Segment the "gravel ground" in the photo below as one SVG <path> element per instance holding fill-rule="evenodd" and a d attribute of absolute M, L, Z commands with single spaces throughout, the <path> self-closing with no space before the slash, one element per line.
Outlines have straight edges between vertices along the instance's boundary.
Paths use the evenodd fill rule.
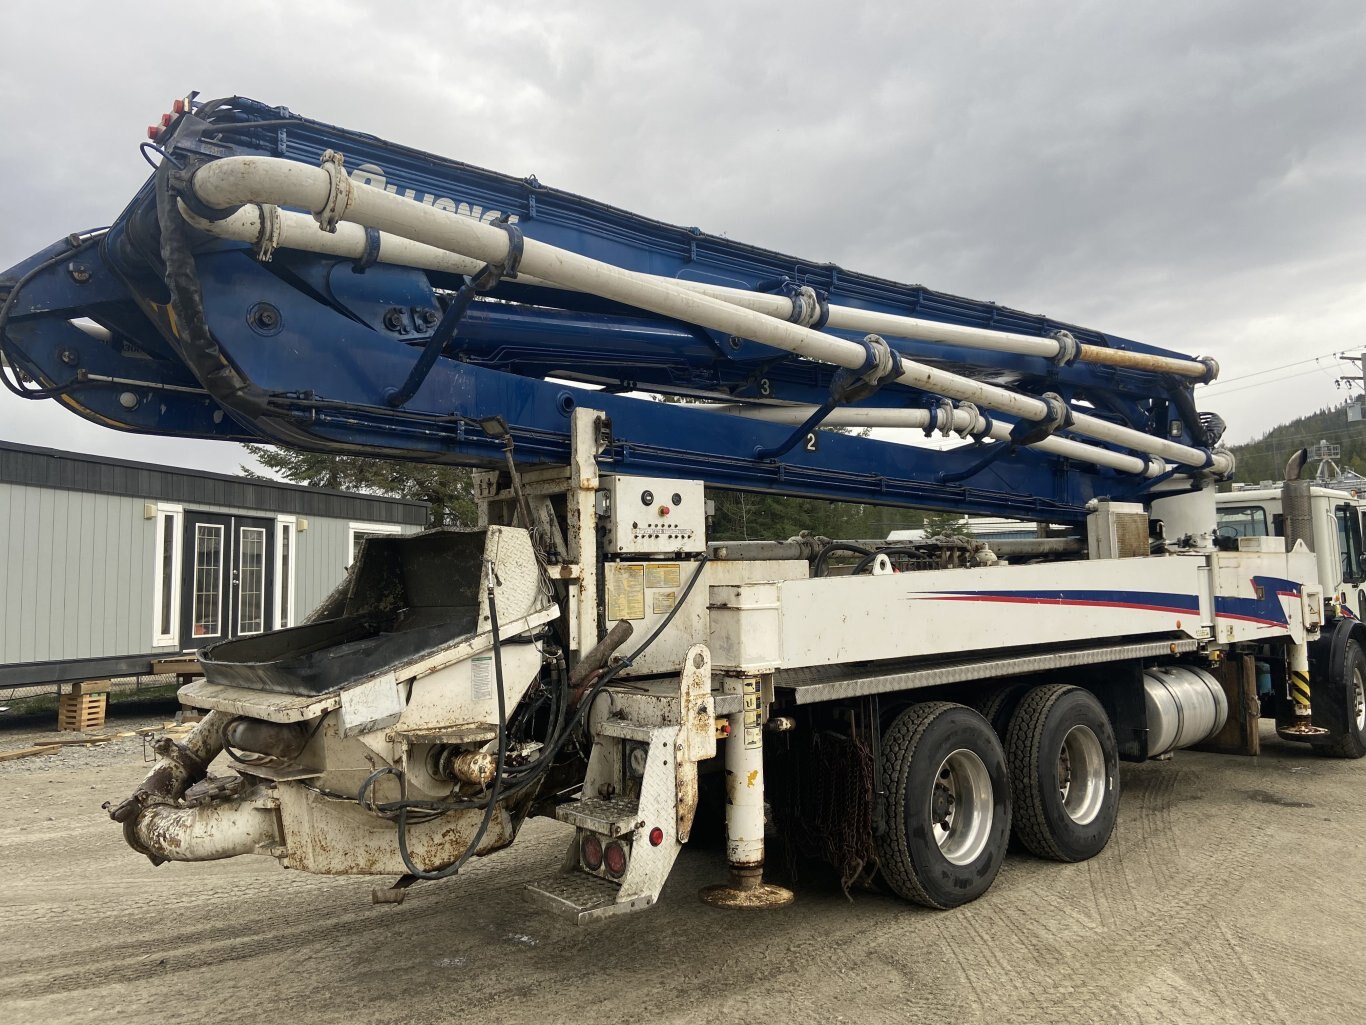
<path fill-rule="evenodd" d="M 629 1021 L 1100 1023 L 1350 1023 L 1366 1021 L 1366 919 L 1357 916 L 1366 898 L 1366 803 L 1360 799 L 1366 764 L 1317 759 L 1268 735 L 1260 760 L 1182 752 L 1171 762 L 1124 766 L 1120 822 L 1108 850 L 1090 862 L 1065 867 L 1013 854 L 986 898 L 951 913 L 932 913 L 868 891 L 847 900 L 826 877 L 805 877 L 791 908 L 767 912 L 724 912 L 700 904 L 695 891 L 723 875 L 719 850 L 685 850 L 658 908 L 581 929 L 547 916 L 523 897 L 522 885 L 553 872 L 570 831 L 556 822 L 533 821 L 514 848 L 472 865 L 455 880 L 415 887 L 402 906 L 371 906 L 371 880 L 314 877 L 284 871 L 265 858 L 155 868 L 129 851 L 98 805 L 128 793 L 146 771 L 139 737 L 0 765 L 0 1021 L 17 1023 L 222 1022 L 359 1023 Z M 3 732 L 0 750 L 24 746 L 36 735 Z"/>

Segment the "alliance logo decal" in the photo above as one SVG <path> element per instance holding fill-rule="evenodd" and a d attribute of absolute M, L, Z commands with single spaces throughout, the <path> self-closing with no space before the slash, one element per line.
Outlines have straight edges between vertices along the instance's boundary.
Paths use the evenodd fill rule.
<path fill-rule="evenodd" d="M 468 217 L 483 223 L 489 223 L 503 216 L 503 211 L 484 208 L 476 204 L 458 202 L 450 197 L 438 196 L 408 188 L 399 190 L 398 186 L 389 183 L 384 170 L 375 164 L 366 163 L 358 165 L 349 175 L 353 182 L 382 189 L 386 192 L 419 202 L 437 209 Z M 516 214 L 509 214 L 508 223 L 517 224 L 521 217 Z"/>

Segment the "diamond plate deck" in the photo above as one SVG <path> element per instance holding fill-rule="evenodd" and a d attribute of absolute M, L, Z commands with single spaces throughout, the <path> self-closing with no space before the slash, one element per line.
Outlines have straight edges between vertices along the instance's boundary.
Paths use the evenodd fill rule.
<path fill-rule="evenodd" d="M 793 691 L 797 704 L 803 704 L 1036 672 L 1058 668 L 1184 653 L 1198 649 L 1201 642 L 1189 638 L 1144 643 L 1089 647 L 1007 657 L 958 659 L 882 672 L 870 668 L 862 673 L 851 673 L 844 667 L 780 670 L 775 675 L 775 687 Z"/>
<path fill-rule="evenodd" d="M 618 884 L 583 872 L 574 871 L 534 883 L 527 884 L 526 889 L 529 897 L 554 912 L 580 924 L 595 919 L 649 907 L 655 901 L 648 895 L 617 903 Z"/>
<path fill-rule="evenodd" d="M 612 837 L 634 831 L 641 823 L 637 801 L 623 798 L 602 799 L 593 798 L 560 805 L 556 810 L 556 818 L 567 823 Z"/>

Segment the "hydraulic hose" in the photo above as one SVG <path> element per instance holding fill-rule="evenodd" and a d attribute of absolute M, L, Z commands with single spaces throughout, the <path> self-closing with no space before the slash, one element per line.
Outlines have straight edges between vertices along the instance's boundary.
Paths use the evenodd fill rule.
<path fill-rule="evenodd" d="M 498 718 L 498 748 L 494 775 L 481 822 L 465 851 L 453 862 L 440 869 L 429 871 L 418 868 L 412 860 L 407 843 L 407 807 L 401 807 L 398 812 L 398 844 L 401 858 L 409 875 L 425 880 L 443 879 L 457 874 L 479 848 L 498 805 L 504 777 L 508 743 L 506 702 L 495 589 L 491 580 L 487 590 L 491 630 Z"/>
<path fill-rule="evenodd" d="M 839 552 L 867 557 L 873 555 L 873 550 L 864 546 L 845 542 L 834 542 L 824 547 L 815 558 L 812 569 L 812 575 L 817 578 L 824 575 L 826 563 L 830 556 Z"/>

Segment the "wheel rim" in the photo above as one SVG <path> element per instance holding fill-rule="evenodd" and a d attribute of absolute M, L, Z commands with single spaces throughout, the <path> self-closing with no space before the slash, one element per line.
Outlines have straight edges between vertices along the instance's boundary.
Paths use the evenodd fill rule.
<path fill-rule="evenodd" d="M 1102 746 L 1095 734 L 1088 726 L 1079 724 L 1071 728 L 1064 739 L 1058 756 L 1058 788 L 1063 809 L 1072 821 L 1079 825 L 1089 824 L 1100 812 L 1106 794 L 1107 774 Z"/>
<path fill-rule="evenodd" d="M 986 766 L 976 753 L 968 749 L 958 749 L 948 755 L 938 769 L 930 801 L 933 834 L 941 854 L 952 864 L 965 865 L 975 861 L 986 847 L 989 839 L 994 807 L 992 784 Z"/>
<path fill-rule="evenodd" d="M 1356 727 L 1359 732 L 1366 732 L 1366 688 L 1363 684 L 1363 679 L 1360 670 L 1353 668 L 1353 698 Z"/>

